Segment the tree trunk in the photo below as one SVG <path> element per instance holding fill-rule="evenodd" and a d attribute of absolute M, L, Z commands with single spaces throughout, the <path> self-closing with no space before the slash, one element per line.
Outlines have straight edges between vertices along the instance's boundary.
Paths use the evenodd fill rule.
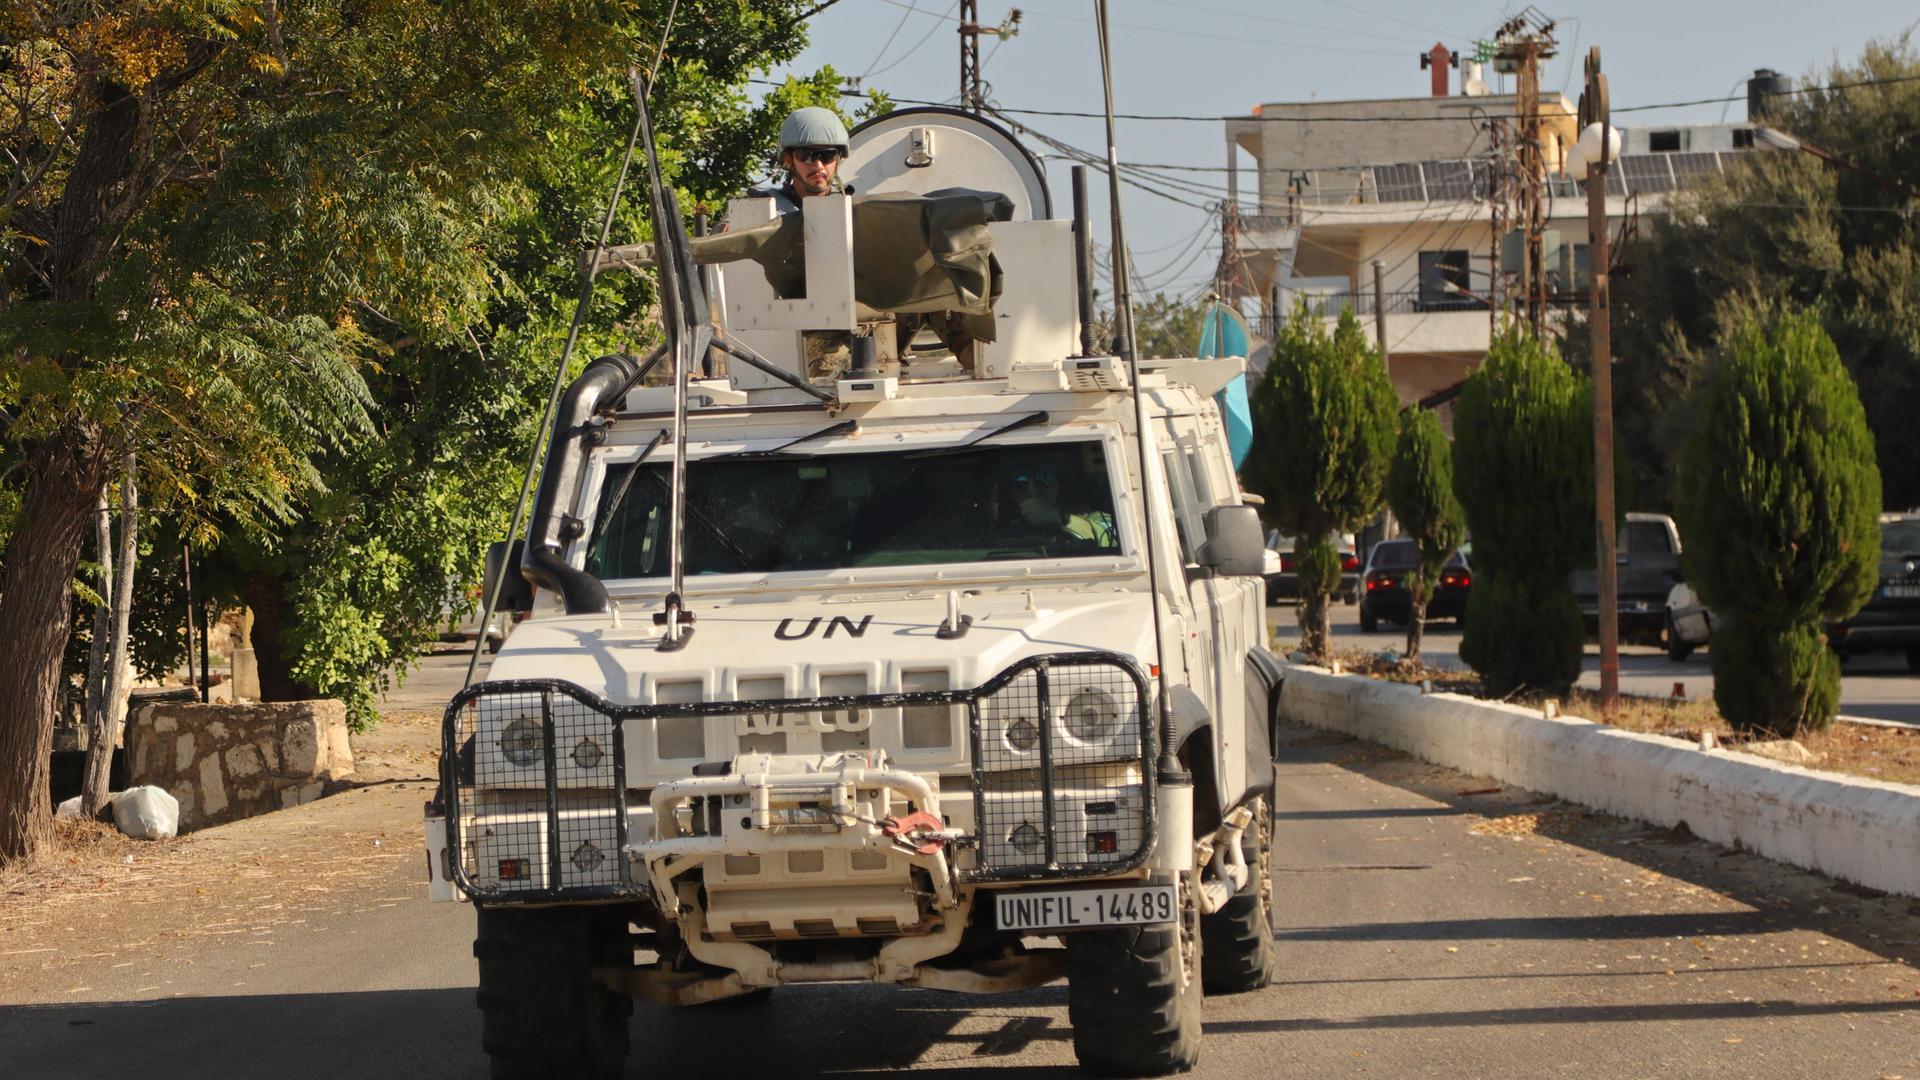
<path fill-rule="evenodd" d="M 1330 594 L 1309 588 L 1301 593 L 1300 620 L 1304 651 L 1315 660 L 1323 660 L 1327 657 L 1330 646 Z"/>
<path fill-rule="evenodd" d="M 137 559 L 138 499 L 135 474 L 135 455 L 129 450 L 124 455 L 121 485 L 119 554 L 117 564 L 103 554 L 103 566 L 113 566 L 112 620 L 105 651 L 106 658 L 101 683 L 101 707 L 97 714 L 90 713 L 90 740 L 86 759 L 82 795 L 82 815 L 91 816 L 105 804 L 109 794 L 112 756 L 126 717 L 131 674 L 129 628 L 134 573 Z M 95 648 L 99 650 L 106 619 L 96 619 Z"/>
<path fill-rule="evenodd" d="M 71 631 L 71 584 L 110 458 L 97 426 L 75 422 L 50 438 L 27 448 L 23 496 L 17 529 L 0 559 L 0 640 L 10 652 L 9 663 L 0 666 L 0 865 L 35 855 L 50 838 L 49 762 L 53 722 L 60 703 L 63 654 Z"/>
<path fill-rule="evenodd" d="M 267 702 L 308 700 L 318 696 L 314 689 L 294 678 L 284 645 L 283 636 L 290 613 L 283 593 L 284 581 L 279 575 L 255 572 L 247 577 L 243 588 L 247 604 L 253 613 L 252 640 L 258 670 L 261 700 Z"/>
<path fill-rule="evenodd" d="M 1417 580 L 1411 583 L 1410 594 L 1410 607 L 1405 660 L 1415 660 L 1419 659 L 1424 631 L 1424 623 L 1432 589 Z"/>

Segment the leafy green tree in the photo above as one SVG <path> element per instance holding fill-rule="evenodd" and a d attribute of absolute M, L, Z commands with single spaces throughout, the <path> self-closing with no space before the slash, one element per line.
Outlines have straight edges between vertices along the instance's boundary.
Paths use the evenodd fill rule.
<path fill-rule="evenodd" d="M 82 540 L 112 462 L 133 448 L 155 508 L 182 515 L 186 533 L 208 539 L 220 527 L 264 528 L 292 517 L 296 497 L 324 486 L 313 460 L 374 433 L 365 375 L 409 343 L 451 344 L 485 311 L 494 286 L 479 240 L 502 211 L 501 199 L 546 145 L 545 126 L 588 77 L 621 65 L 632 42 L 627 7 L 609 3 L 477 2 L 454 7 L 407 0 L 367 8 L 200 0 L 130 3 L 29 1 L 8 9 L 0 138 L 8 151 L 0 303 L 0 405 L 9 414 L 4 443 L 21 492 L 13 531 L 0 561 L 0 636 L 13 650 L 0 682 L 0 862 L 32 853 L 47 837 L 45 766 Z"/>
<path fill-rule="evenodd" d="M 1138 306 L 1135 313 L 1136 336 L 1138 353 L 1143 358 L 1192 357 L 1199 344 L 1202 328 L 1203 306 L 1157 292 L 1149 301 Z"/>
<path fill-rule="evenodd" d="M 1677 514 L 1687 542 L 1683 556 L 1689 581 L 1721 618 L 1711 649 L 1716 704 L 1735 729 L 1788 737 L 1829 724 L 1837 710 L 1840 664 L 1824 642 L 1824 624 L 1851 616 L 1870 596 L 1878 581 L 1881 484 L 1865 410 L 1835 346 L 1811 312 L 1755 316 L 1735 328 L 1696 390 L 1695 426 L 1682 447 Z"/>
<path fill-rule="evenodd" d="M 1406 655 L 1411 660 L 1419 657 L 1427 606 L 1445 564 L 1464 539 L 1465 517 L 1453 489 L 1452 447 L 1436 414 L 1417 406 L 1402 412 L 1399 433 L 1387 478 L 1386 499 L 1407 538 L 1417 543 L 1419 563 L 1407 577 L 1411 602 Z"/>
<path fill-rule="evenodd" d="M 1920 223 L 1911 191 L 1920 190 L 1920 147 L 1914 138 L 1913 117 L 1920 112 L 1920 56 L 1909 31 L 1890 41 L 1870 43 L 1857 60 L 1810 74 L 1808 84 L 1851 86 L 1778 98 L 1779 114 L 1769 125 L 1839 155 L 1871 176 L 1823 162 L 1806 152 L 1766 150 L 1741 155 L 1724 176 L 1674 196 L 1667 213 L 1653 217 L 1643 237 L 1617 256 L 1634 271 L 1615 278 L 1613 330 L 1618 430 L 1646 509 L 1671 506 L 1676 493 L 1674 462 L 1693 422 L 1691 393 L 1713 355 L 1756 304 L 1800 306 L 1816 314 L 1860 389 L 1890 507 L 1920 506 L 1920 426 L 1911 422 L 1911 404 L 1920 396 Z"/>
<path fill-rule="evenodd" d="M 1255 439 L 1242 472 L 1243 484 L 1266 499 L 1262 514 L 1267 523 L 1299 538 L 1296 551 L 1302 601 L 1301 624 L 1306 652 L 1324 658 L 1330 646 L 1329 601 L 1340 577 L 1340 557 L 1332 541 L 1333 533 L 1356 530 L 1379 511 L 1395 437 L 1396 396 L 1381 358 L 1350 309 L 1343 311 L 1330 333 L 1323 318 L 1301 302 L 1295 307 L 1272 346 L 1272 358 L 1250 399 Z"/>
<path fill-rule="evenodd" d="M 1510 327 L 1496 336 L 1485 363 L 1465 383 L 1454 414 L 1453 485 L 1473 540 L 1474 581 L 1460 653 L 1493 696 L 1505 696 L 1521 688 L 1563 693 L 1579 675 L 1585 638 L 1583 621 L 1569 585 L 1569 574 L 1592 554 L 1594 528 L 1592 410 L 1590 384 L 1563 362 L 1550 346 Z"/>

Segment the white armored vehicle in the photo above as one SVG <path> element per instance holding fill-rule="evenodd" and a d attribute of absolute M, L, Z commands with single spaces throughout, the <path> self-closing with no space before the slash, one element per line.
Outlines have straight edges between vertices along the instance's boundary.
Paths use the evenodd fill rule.
<path fill-rule="evenodd" d="M 591 364 L 563 398 L 520 566 L 532 589 L 508 581 L 502 608 L 528 611 L 481 682 L 458 694 L 446 713 L 442 790 L 428 816 L 435 895 L 474 903 L 485 1042 L 497 1076 L 611 1075 L 625 1060 L 631 999 L 687 1007 L 799 984 L 856 981 L 975 993 L 1023 989 L 1065 976 L 1078 1059 L 1092 1072 L 1144 1075 L 1185 1069 L 1198 1057 L 1202 995 L 1265 986 L 1274 964 L 1268 924 L 1270 732 L 1280 670 L 1264 645 L 1261 528 L 1238 488 L 1215 395 L 1244 369 L 1240 358 L 1126 363 L 1090 345 L 1084 194 L 1073 221 L 1053 219 L 1043 175 L 1009 134 L 969 114 L 917 109 L 860 128 L 841 174 L 859 195 L 809 198 L 787 228 L 803 228 L 804 297 L 780 296 L 754 261 L 694 269 L 669 198 L 654 184 L 660 250 L 604 253 L 601 265 L 657 262 L 680 378 L 642 386 L 642 362 L 618 355 Z M 933 207 L 957 188 L 993 212 L 932 236 L 934 275 L 963 247 L 1000 287 L 956 288 L 950 308 L 876 309 L 862 299 L 865 205 Z M 774 217 L 769 199 L 734 203 L 732 232 Z M 808 360 L 839 346 L 852 367 L 823 373 Z M 731 375 L 702 376 L 721 352 Z"/>

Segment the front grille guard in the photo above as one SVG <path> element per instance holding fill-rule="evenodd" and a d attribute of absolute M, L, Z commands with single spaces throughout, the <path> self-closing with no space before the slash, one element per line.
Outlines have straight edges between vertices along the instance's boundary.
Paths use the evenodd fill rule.
<path fill-rule="evenodd" d="M 629 862 L 626 723 L 633 720 L 934 707 L 966 707 L 972 759 L 977 866 L 959 872 L 965 882 L 997 882 L 1106 876 L 1137 869 L 1151 853 L 1156 817 L 1151 761 L 1157 750 L 1146 678 L 1131 658 L 1115 653 L 1088 651 L 1028 657 L 973 689 L 648 705 L 619 705 L 563 679 L 503 680 L 474 684 L 453 697 L 444 715 L 441 771 L 446 813 L 448 877 L 471 898 L 519 903 L 632 899 L 648 893 Z M 495 815 L 485 834 L 535 839 L 545 858 L 512 884 L 475 881 L 466 856 L 471 796 L 494 762 L 479 744 L 474 714 L 496 702 L 538 724 L 537 746 L 520 736 L 522 748 L 537 749 L 541 766 L 537 782 L 505 785 L 542 792 L 542 811 Z M 1068 862 L 1060 834 L 1059 770 L 1134 765 L 1138 770 L 1138 804 L 1122 812 L 1117 800 L 1100 800 L 1086 807 L 1111 806 L 1113 848 L 1098 862 Z M 1090 692 L 1107 694 L 1120 728 L 1107 745 L 1129 753 L 1090 754 L 1053 709 L 1059 688 L 1072 690 L 1066 710 Z M 989 863 L 990 831 L 1013 815 L 1039 816 L 1041 859 Z M 561 786 L 561 741 L 577 737 L 571 763 L 605 780 L 592 788 Z M 1022 749 L 1005 736 L 1021 720 L 1036 718 L 1031 767 L 1021 767 Z M 594 742 L 603 738 L 605 757 L 582 767 L 582 744 Z M 574 859 L 597 843 L 607 858 L 584 868 Z M 505 754 L 505 734 L 495 749 Z"/>

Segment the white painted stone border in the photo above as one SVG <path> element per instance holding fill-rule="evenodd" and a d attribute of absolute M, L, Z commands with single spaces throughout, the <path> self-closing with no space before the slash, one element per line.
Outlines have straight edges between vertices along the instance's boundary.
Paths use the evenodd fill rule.
<path fill-rule="evenodd" d="M 1613 814 L 1667 827 L 1683 823 L 1697 836 L 1880 890 L 1920 897 L 1920 787 L 1876 781 L 1793 766 L 1727 750 L 1701 751 L 1692 744 L 1667 737 L 1630 732 L 1576 718 L 1545 719 L 1540 710 L 1446 694 L 1422 694 L 1419 687 L 1289 664 L 1281 695 L 1281 714 L 1294 722 L 1353 735 L 1468 774 L 1487 776 Z"/>

